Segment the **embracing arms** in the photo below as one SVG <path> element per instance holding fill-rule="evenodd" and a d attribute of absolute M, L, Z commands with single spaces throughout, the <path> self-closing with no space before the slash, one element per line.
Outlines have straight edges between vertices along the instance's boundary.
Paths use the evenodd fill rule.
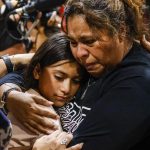
<path fill-rule="evenodd" d="M 6 60 L 7 59 L 5 62 L 3 56 L 1 56 L 0 63 L 0 67 L 1 65 L 0 70 L 0 77 L 2 77 L 8 73 L 8 68 L 6 67 L 10 67 L 10 70 L 15 71 L 13 70 L 17 70 L 21 67 L 22 68 L 24 66 L 28 65 L 30 61 L 34 54 L 35 53 L 30 53 L 26 54 L 18 54 L 9 56 L 5 56 Z M 7 62 L 8 59 L 9 63 Z"/>

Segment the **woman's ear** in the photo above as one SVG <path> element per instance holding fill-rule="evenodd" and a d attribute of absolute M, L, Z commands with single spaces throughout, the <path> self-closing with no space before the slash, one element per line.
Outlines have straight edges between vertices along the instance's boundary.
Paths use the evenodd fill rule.
<path fill-rule="evenodd" d="M 33 72 L 33 74 L 34 78 L 38 80 L 40 76 L 41 71 L 40 64 L 37 64 L 34 69 Z"/>

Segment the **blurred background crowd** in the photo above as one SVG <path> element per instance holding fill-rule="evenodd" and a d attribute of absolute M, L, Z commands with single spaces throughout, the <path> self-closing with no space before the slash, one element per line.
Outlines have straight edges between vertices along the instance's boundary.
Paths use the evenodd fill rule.
<path fill-rule="evenodd" d="M 35 52 L 35 51 L 47 37 L 61 30 L 61 21 L 64 11 L 64 6 L 65 0 L 50 1 L 48 0 L 0 0 L 0 52 L 0 56 L 7 54 L 11 55 L 13 54 L 17 54 L 31 52 Z M 149 6 L 150 1 L 148 0 L 139 0 L 137 1 L 135 0 L 135 5 L 137 2 L 137 5 L 144 14 L 142 17 L 142 22 L 144 21 L 145 25 L 149 25 L 150 16 L 149 13 Z M 148 35 L 150 31 L 146 32 L 144 31 L 148 40 L 149 35 Z M 139 28 L 141 23 L 139 21 Z M 137 16 L 141 16 L 139 15 L 137 14 Z"/>
<path fill-rule="evenodd" d="M 61 23 L 61 19 L 64 11 L 64 7 L 63 4 L 66 0 L 59 0 L 55 2 L 49 2 L 49 0 L 0 0 L 0 52 L 0 56 L 7 54 L 11 55 L 13 54 L 17 54 L 30 52 L 34 52 L 47 37 L 52 35 L 52 34 L 57 32 L 60 31 Z"/>

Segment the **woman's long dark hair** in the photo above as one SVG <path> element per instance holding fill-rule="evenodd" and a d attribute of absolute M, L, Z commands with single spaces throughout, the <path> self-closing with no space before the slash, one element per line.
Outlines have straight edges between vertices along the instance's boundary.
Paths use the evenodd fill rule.
<path fill-rule="evenodd" d="M 37 64 L 39 64 L 41 68 L 43 68 L 47 66 L 51 65 L 59 61 L 64 60 L 76 61 L 71 52 L 69 41 L 67 37 L 64 33 L 59 33 L 55 34 L 51 37 L 46 40 L 39 48 L 36 52 L 31 61 L 27 69 L 25 77 L 26 84 L 26 88 L 37 88 L 38 86 L 38 80 L 35 79 L 33 75 L 33 71 Z M 83 73 L 84 75 L 85 71 L 82 67 L 81 72 L 82 75 Z M 86 79 L 85 76 L 84 79 Z"/>

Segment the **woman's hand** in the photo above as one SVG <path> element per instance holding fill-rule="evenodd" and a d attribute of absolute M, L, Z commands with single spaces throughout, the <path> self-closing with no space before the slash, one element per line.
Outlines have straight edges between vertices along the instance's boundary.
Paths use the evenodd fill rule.
<path fill-rule="evenodd" d="M 83 145 L 82 143 L 80 144 L 78 144 L 74 146 L 67 148 L 66 147 L 70 142 L 71 141 L 73 137 L 72 135 L 65 132 L 62 132 L 58 130 L 49 135 L 42 136 L 41 138 L 37 139 L 33 146 L 33 149 L 31 150 L 81 150 L 81 149 Z"/>
<path fill-rule="evenodd" d="M 50 108 L 53 103 L 43 98 L 43 97 L 17 91 L 11 91 L 9 95 L 8 96 L 8 102 L 7 106 L 10 112 L 12 112 L 15 117 L 25 126 L 33 132 L 36 133 L 41 133 L 48 134 L 58 129 L 58 126 L 55 125 L 54 120 L 58 119 L 59 118 L 57 114 L 53 111 Z M 54 119 L 51 119 L 52 118 Z"/>

